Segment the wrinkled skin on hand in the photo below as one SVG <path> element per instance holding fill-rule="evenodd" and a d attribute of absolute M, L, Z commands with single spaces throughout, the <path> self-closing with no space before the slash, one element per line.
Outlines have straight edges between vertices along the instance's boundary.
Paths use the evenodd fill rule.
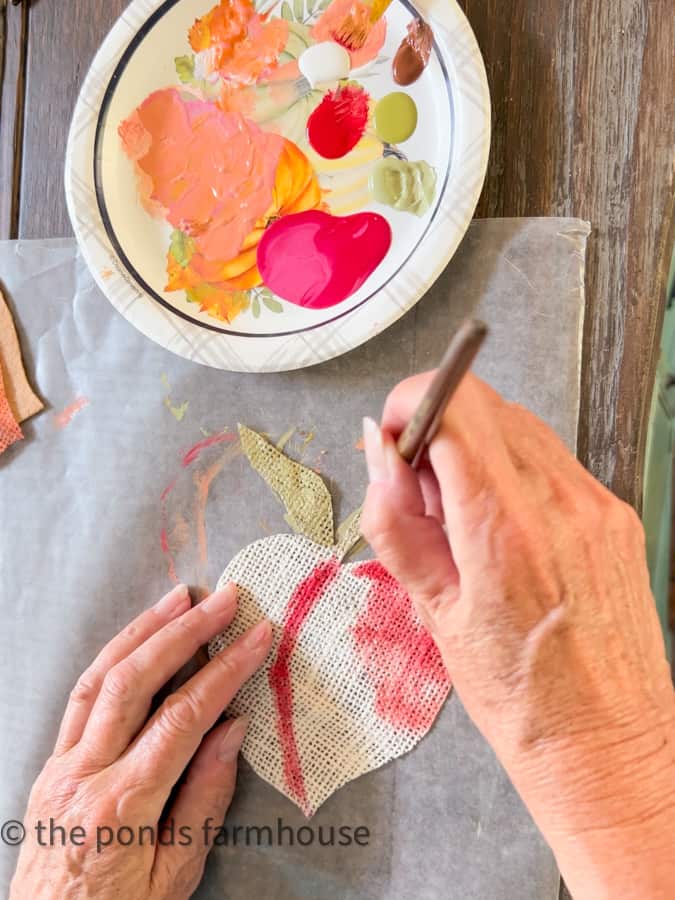
<path fill-rule="evenodd" d="M 199 648 L 231 622 L 236 610 L 236 590 L 232 584 L 191 609 L 187 588 L 179 586 L 139 617 L 104 648 L 73 689 L 53 753 L 33 786 L 24 820 L 26 835 L 11 888 L 10 900 L 119 900 L 188 900 L 202 877 L 205 859 L 233 796 L 238 753 L 248 722 L 241 718 L 213 727 L 232 697 L 265 659 L 271 644 L 271 624 L 264 620 L 210 662 L 175 692 L 171 693 L 148 719 L 153 697 Z M 63 847 L 57 831 L 53 847 L 45 829 L 40 847 L 34 825 L 41 821 L 48 830 L 50 818 L 69 834 Z M 155 839 L 140 839 L 139 828 L 154 829 Z M 181 782 L 170 810 L 165 811 L 171 790 Z M 175 839 L 159 830 L 173 821 Z M 205 831 L 202 824 L 211 817 L 215 827 Z M 125 829 L 119 842 L 116 837 L 121 826 Z"/>
<path fill-rule="evenodd" d="M 374 423 L 364 422 L 366 453 L 371 481 L 362 522 L 363 532 L 384 565 L 404 584 L 440 649 L 454 685 L 468 713 L 491 744 L 552 847 L 576 900 L 616 897 L 645 900 L 675 896 L 675 865 L 670 859 L 675 841 L 675 701 L 661 633 L 649 584 L 642 527 L 635 512 L 595 481 L 542 422 L 523 408 L 506 402 L 480 380 L 468 375 L 452 401 L 419 472 L 415 474 L 397 455 L 394 440 L 411 417 L 432 376 L 428 373 L 399 384 L 386 403 L 381 431 Z"/>

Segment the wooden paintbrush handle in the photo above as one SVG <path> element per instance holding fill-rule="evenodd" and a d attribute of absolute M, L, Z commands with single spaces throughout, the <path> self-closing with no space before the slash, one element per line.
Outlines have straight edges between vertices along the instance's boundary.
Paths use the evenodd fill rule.
<path fill-rule="evenodd" d="M 452 396 L 471 365 L 487 334 L 487 326 L 479 320 L 469 319 L 464 321 L 452 339 L 429 388 L 410 422 L 401 435 L 397 445 L 400 455 L 409 463 L 416 466 L 423 451 L 430 443 L 437 432 L 443 415 Z"/>

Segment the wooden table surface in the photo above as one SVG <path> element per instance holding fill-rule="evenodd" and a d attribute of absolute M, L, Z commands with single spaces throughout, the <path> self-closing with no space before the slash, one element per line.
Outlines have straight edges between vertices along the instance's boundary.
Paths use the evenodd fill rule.
<path fill-rule="evenodd" d="M 478 216 L 577 216 L 590 220 L 594 228 L 589 250 L 580 445 L 581 458 L 591 471 L 630 503 L 640 506 L 644 444 L 663 310 L 666 273 L 674 240 L 675 56 L 675 18 L 671 0 L 459 0 L 475 30 L 486 61 L 494 107 L 494 137 L 487 181 L 477 212 Z M 0 124 L 0 237 L 40 238 L 72 234 L 64 201 L 62 170 L 69 120 L 78 91 L 95 50 L 128 0 L 35 0 L 17 5 L 0 0 L 0 9 L 6 7 L 6 43 Z"/>

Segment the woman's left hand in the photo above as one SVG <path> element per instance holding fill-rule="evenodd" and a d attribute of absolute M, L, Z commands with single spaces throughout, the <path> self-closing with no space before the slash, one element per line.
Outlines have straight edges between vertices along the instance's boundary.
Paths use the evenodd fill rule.
<path fill-rule="evenodd" d="M 204 644 L 230 624 L 237 609 L 236 589 L 232 584 L 191 609 L 188 588 L 179 585 L 108 644 L 73 689 L 53 753 L 32 789 L 24 822 L 26 832 L 9 900 L 110 900 L 124 897 L 139 900 L 187 900 L 201 880 L 205 860 L 231 800 L 235 786 L 237 758 L 248 722 L 241 718 L 212 728 L 238 690 L 263 662 L 272 644 L 271 623 L 261 621 L 168 697 L 148 720 L 153 697 Z M 169 811 L 165 810 L 171 791 L 188 769 Z"/>

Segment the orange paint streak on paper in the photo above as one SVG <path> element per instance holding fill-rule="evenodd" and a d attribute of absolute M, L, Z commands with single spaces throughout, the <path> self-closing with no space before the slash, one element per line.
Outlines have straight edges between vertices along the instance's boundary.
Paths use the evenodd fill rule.
<path fill-rule="evenodd" d="M 89 399 L 85 397 L 79 397 L 71 404 L 62 410 L 61 412 L 54 415 L 54 422 L 56 426 L 61 429 L 69 425 L 75 415 L 90 403 Z"/>
<path fill-rule="evenodd" d="M 197 536 L 197 542 L 200 562 L 205 566 L 208 561 L 208 551 L 206 527 L 206 508 L 210 487 L 214 479 L 221 470 L 225 461 L 223 456 L 202 471 L 194 473 L 194 480 L 196 491 L 194 510 L 194 520 Z"/>

